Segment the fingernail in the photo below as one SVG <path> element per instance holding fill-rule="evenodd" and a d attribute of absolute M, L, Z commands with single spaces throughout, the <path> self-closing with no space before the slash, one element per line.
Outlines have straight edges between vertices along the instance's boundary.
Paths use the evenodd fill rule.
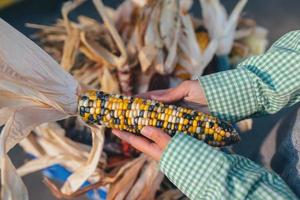
<path fill-rule="evenodd" d="M 151 127 L 146 126 L 142 128 L 141 133 L 144 135 L 148 134 L 147 133 L 151 131 Z"/>

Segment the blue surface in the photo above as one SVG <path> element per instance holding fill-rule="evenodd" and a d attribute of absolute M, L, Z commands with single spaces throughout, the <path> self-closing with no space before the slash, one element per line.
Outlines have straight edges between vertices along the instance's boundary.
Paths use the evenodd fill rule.
<path fill-rule="evenodd" d="M 71 172 L 65 168 L 60 165 L 56 164 L 43 170 L 43 175 L 51 179 L 62 183 L 66 181 L 67 179 L 71 174 Z M 105 200 L 107 195 L 107 191 L 106 188 L 102 187 L 96 190 L 92 190 L 86 193 L 86 195 L 90 200 L 97 199 L 99 195 L 100 196 L 100 200 Z M 84 187 L 89 186 L 91 183 L 87 181 L 81 186 Z M 35 157 L 30 155 L 34 160 L 35 158 Z M 96 195 L 95 193 L 96 191 Z"/>

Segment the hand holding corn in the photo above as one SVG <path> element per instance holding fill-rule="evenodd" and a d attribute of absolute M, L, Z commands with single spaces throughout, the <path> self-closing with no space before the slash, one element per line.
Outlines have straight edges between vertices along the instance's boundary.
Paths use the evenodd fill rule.
<path fill-rule="evenodd" d="M 151 136 L 156 138 L 163 137 L 168 139 L 171 137 L 165 137 L 163 131 L 172 136 L 177 133 L 182 133 L 190 135 L 195 138 L 202 140 L 212 146 L 223 146 L 230 145 L 239 141 L 239 137 L 237 133 L 231 125 L 212 116 L 186 108 L 165 103 L 170 103 L 184 99 L 201 105 L 205 105 L 206 101 L 200 85 L 197 81 L 187 81 L 175 88 L 164 90 L 154 91 L 141 95 L 144 98 L 138 97 L 132 97 L 117 95 L 106 94 L 100 91 L 89 91 L 85 94 L 81 95 L 79 102 L 79 111 L 80 115 L 86 123 L 103 125 L 121 131 L 115 131 L 116 135 L 122 138 L 122 135 L 134 146 L 138 148 L 142 143 L 145 144 L 145 140 L 137 139 L 139 137 L 132 134 L 129 136 L 123 131 L 140 134 L 141 133 L 153 141 L 153 138 L 147 136 L 148 131 L 142 131 L 144 127 L 153 126 L 162 130 L 152 129 Z M 158 158 L 157 154 L 155 157 Z"/>

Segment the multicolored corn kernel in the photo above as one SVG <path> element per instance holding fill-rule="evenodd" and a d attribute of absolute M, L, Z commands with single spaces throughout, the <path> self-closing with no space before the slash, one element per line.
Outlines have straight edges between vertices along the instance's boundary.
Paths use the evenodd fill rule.
<path fill-rule="evenodd" d="M 107 94 L 100 91 L 95 91 L 91 90 L 81 96 L 79 100 L 78 111 L 83 120 L 87 123 L 92 124 L 104 125 L 108 127 L 127 131 L 135 133 L 139 133 L 144 126 L 152 126 L 163 129 L 167 133 L 171 135 L 178 133 L 184 133 L 203 141 L 213 146 L 224 146 L 233 144 L 239 141 L 240 139 L 234 128 L 229 124 L 209 115 L 186 108 L 178 106 L 164 104 L 160 102 L 152 100 L 119 95 Z"/>

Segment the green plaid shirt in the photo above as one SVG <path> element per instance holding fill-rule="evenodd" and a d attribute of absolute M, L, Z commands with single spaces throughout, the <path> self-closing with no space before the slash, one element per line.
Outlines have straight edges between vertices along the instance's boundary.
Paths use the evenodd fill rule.
<path fill-rule="evenodd" d="M 211 113 L 220 118 L 228 121 L 235 122 L 248 117 L 275 113 L 284 107 L 292 105 L 300 101 L 300 31 L 295 31 L 287 34 L 277 41 L 273 45 L 266 53 L 260 56 L 251 57 L 240 64 L 237 69 L 206 76 L 199 77 L 199 81 L 204 88 L 209 107 Z M 191 199 L 293 199 L 297 199 L 282 179 L 276 174 L 265 169 L 246 158 L 236 155 L 229 155 L 200 141 L 186 135 L 178 134 L 172 138 L 165 151 L 160 161 L 160 168 L 175 185 Z"/>

